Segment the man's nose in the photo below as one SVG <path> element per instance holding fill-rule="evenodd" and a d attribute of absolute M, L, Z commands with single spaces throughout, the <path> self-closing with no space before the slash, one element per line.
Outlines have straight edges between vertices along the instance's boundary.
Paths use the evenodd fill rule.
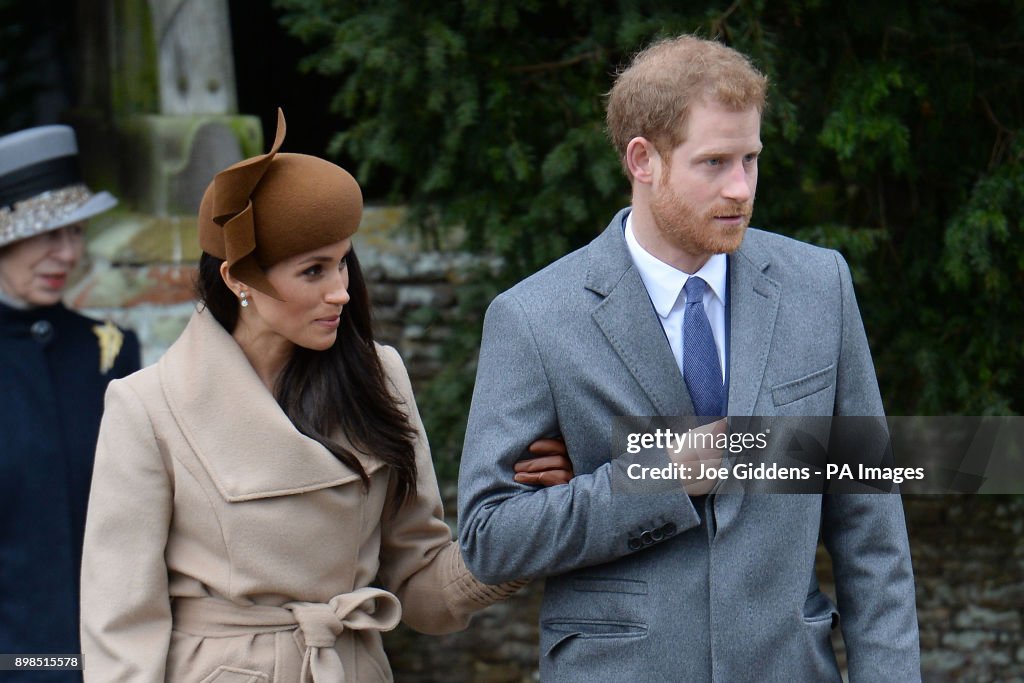
<path fill-rule="evenodd" d="M 722 192 L 723 197 L 738 202 L 745 202 L 750 200 L 753 195 L 751 173 L 744 164 L 736 164 L 730 171 L 727 177 L 726 182 Z"/>

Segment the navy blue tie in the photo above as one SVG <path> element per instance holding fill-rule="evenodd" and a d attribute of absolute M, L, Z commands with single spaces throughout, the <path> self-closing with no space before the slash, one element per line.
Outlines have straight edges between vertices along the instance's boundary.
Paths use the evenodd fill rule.
<path fill-rule="evenodd" d="M 683 327 L 684 346 L 683 351 L 683 375 L 697 416 L 712 416 L 717 417 L 725 415 L 725 395 L 719 358 L 711 328 L 703 304 L 703 297 L 706 285 L 705 281 L 698 277 L 689 277 L 685 284 L 686 301 L 684 314 Z"/>

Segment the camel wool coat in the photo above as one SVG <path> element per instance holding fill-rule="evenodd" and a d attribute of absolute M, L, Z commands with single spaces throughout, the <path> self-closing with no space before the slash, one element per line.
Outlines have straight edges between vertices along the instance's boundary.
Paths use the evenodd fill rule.
<path fill-rule="evenodd" d="M 393 484 L 387 467 L 371 455 L 356 453 L 370 477 L 370 487 L 322 446 L 298 432 L 262 383 L 237 344 L 208 311 L 196 311 L 182 335 L 157 364 L 109 385 L 101 427 L 87 519 L 82 574 L 82 642 L 85 680 L 91 682 L 283 683 L 393 680 L 379 634 L 403 620 L 415 630 L 437 635 L 466 627 L 470 613 L 509 595 L 518 585 L 486 586 L 469 574 L 445 523 L 429 450 L 405 368 L 394 348 L 377 347 L 389 381 L 416 429 L 417 495 L 392 515 Z"/>

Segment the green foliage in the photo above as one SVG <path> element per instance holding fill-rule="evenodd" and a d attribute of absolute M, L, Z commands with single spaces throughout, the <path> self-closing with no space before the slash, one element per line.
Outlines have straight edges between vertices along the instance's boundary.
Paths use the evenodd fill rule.
<path fill-rule="evenodd" d="M 392 179 L 391 196 L 410 202 L 412 220 L 429 231 L 452 225 L 465 226 L 471 249 L 492 249 L 509 260 L 510 278 L 553 260 L 599 228 L 601 216 L 624 202 L 624 190 L 602 132 L 602 92 L 608 86 L 609 54 L 616 42 L 614 16 L 602 16 L 597 3 L 484 2 L 438 3 L 433 6 L 395 0 L 371 3 L 279 2 L 287 11 L 283 19 L 293 34 L 320 46 L 304 67 L 345 79 L 334 99 L 335 109 L 355 122 L 335 138 L 331 149 L 361 160 L 357 175 L 365 181 L 386 173 Z M 589 30 L 575 36 L 565 29 L 588 26 Z"/>
<path fill-rule="evenodd" d="M 442 240 L 457 225 L 473 250 L 501 256 L 507 265 L 500 277 L 487 276 L 464 302 L 468 330 L 453 341 L 449 368 L 422 400 L 432 439 L 457 450 L 467 408 L 481 312 L 492 293 L 590 240 L 628 200 L 628 185 L 603 134 L 603 100 L 617 67 L 653 38 L 685 32 L 718 37 L 750 56 L 773 83 L 761 137 L 765 142 L 755 224 L 843 250 L 851 263 L 888 410 L 893 413 L 1018 413 L 1024 407 L 1021 291 L 1024 243 L 1021 239 L 1024 42 L 1024 14 L 1015 0 L 913 2 L 711 1 L 701 10 L 654 9 L 641 2 L 470 0 L 456 2 L 277 0 L 285 26 L 311 47 L 303 68 L 343 78 L 332 108 L 352 124 L 334 139 L 333 149 L 360 160 L 359 175 L 364 182 L 387 182 L 392 199 L 408 203 L 413 224 Z"/>

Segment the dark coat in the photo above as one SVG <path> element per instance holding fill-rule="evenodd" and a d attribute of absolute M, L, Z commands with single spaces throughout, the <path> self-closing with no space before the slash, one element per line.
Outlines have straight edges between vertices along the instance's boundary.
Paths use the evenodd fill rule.
<path fill-rule="evenodd" d="M 69 310 L 62 305 L 18 311 L 0 303 L 0 654 L 67 654 L 80 652 L 78 633 L 79 573 L 84 521 L 97 436 L 107 382 L 132 373 L 140 367 L 139 344 L 135 334 L 123 331 L 123 345 L 108 371 L 102 374 L 100 336 L 93 330 L 103 324 Z M 5 672 L 4 681 L 81 681 L 79 672 L 40 672 L 22 673 Z"/>

